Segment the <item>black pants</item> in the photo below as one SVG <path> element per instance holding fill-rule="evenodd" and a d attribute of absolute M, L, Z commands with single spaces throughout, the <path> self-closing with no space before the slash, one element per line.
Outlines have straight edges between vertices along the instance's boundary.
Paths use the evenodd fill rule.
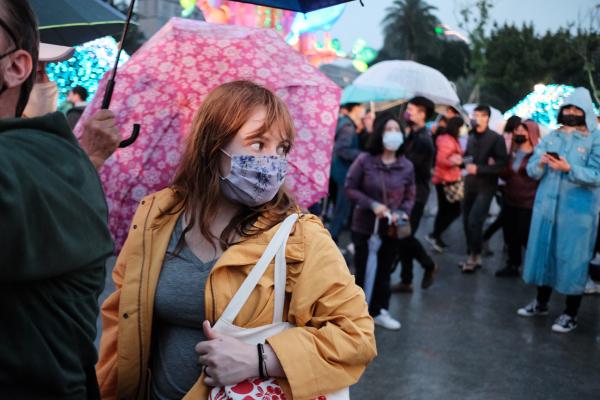
<path fill-rule="evenodd" d="M 503 189 L 499 189 L 495 196 L 497 202 L 500 208 L 500 211 L 493 223 L 488 226 L 483 235 L 483 241 L 489 241 L 496 232 L 501 229 L 503 230 L 503 237 L 506 244 L 508 240 L 507 233 L 505 227 L 504 200 L 503 193 Z"/>
<path fill-rule="evenodd" d="M 566 308 L 564 313 L 572 317 L 576 317 L 578 313 L 582 301 L 583 295 L 566 295 Z M 541 304 L 546 304 L 549 302 L 553 289 L 547 286 L 538 286 L 537 291 L 537 302 Z"/>
<path fill-rule="evenodd" d="M 463 222 L 466 238 L 468 254 L 480 255 L 482 251 L 483 235 L 483 226 L 488 214 L 491 202 L 494 196 L 494 191 L 488 191 L 478 192 L 467 188 L 463 202 Z"/>
<path fill-rule="evenodd" d="M 417 260 L 424 269 L 429 269 L 434 267 L 434 262 L 428 254 L 419 240 L 414 236 L 417 231 L 424 212 L 425 203 L 421 202 L 415 202 L 412 213 L 411 212 L 410 220 L 412 235 L 404 239 L 398 241 L 400 255 L 399 255 L 402 267 L 401 276 L 402 283 L 408 284 L 412 283 L 413 277 L 413 260 Z"/>
<path fill-rule="evenodd" d="M 378 252 L 378 264 L 369 310 L 371 316 L 375 317 L 379 315 L 382 309 L 388 309 L 391 294 L 390 285 L 390 279 L 392 267 L 399 251 L 399 244 L 397 239 L 391 239 L 383 237 L 381 247 Z M 364 290 L 366 267 L 369 253 L 368 242 L 370 236 L 352 231 L 352 239 L 355 249 L 355 255 L 354 259 L 356 274 L 356 283 Z"/>
<path fill-rule="evenodd" d="M 446 198 L 443 184 L 439 184 L 435 186 L 438 200 L 438 211 L 434 223 L 434 229 L 432 235 L 435 239 L 441 239 L 441 236 L 452 223 L 460 216 L 461 210 L 461 205 L 460 201 L 450 203 Z"/>
<path fill-rule="evenodd" d="M 504 203 L 504 213 L 505 227 L 507 236 L 508 256 L 508 266 L 518 269 L 522 262 L 522 254 L 527 245 L 532 215 L 532 209 L 514 207 Z"/>

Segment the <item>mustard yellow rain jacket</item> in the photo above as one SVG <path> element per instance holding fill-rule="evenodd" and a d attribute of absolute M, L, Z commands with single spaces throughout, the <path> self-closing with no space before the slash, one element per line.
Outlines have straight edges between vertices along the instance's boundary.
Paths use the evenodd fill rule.
<path fill-rule="evenodd" d="M 369 315 L 363 292 L 355 283 L 341 254 L 318 218 L 302 214 L 289 239 L 286 250 L 287 272 L 285 314 L 288 321 L 296 326 L 268 339 L 282 365 L 288 378 L 279 381 L 288 399 L 310 399 L 320 394 L 327 394 L 357 382 L 368 364 L 376 355 L 373 321 Z M 174 211 L 180 209 L 177 196 L 172 189 L 165 189 L 142 200 L 134 216 L 128 237 L 114 267 L 113 274 L 116 290 L 107 298 L 102 307 L 103 333 L 101 339 L 99 360 L 96 370 L 103 399 L 147 399 L 151 376 L 150 367 L 154 299 L 157 285 L 167 246 L 181 211 L 168 215 Z M 214 324 L 261 255 L 277 230 L 277 226 L 264 233 L 246 238 L 226 250 L 213 268 L 207 280 L 205 294 L 205 318 Z M 237 326 L 250 328 L 270 324 L 273 316 L 273 265 L 272 263 L 234 322 Z M 184 399 L 207 399 L 209 390 L 202 375 Z"/>

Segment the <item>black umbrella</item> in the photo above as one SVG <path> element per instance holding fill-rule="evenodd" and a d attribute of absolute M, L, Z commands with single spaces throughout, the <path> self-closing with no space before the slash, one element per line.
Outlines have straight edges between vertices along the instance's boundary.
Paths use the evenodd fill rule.
<path fill-rule="evenodd" d="M 119 33 L 122 29 L 126 18 L 122 13 L 105 3 L 99 0 L 30 0 L 31 5 L 38 18 L 40 38 L 42 42 L 70 47 L 79 44 L 102 37 Z"/>
<path fill-rule="evenodd" d="M 254 4 L 264 6 L 283 9 L 305 13 L 316 10 L 340 4 L 355 0 L 235 0 L 235 1 Z M 363 0 L 359 0 L 362 4 Z"/>

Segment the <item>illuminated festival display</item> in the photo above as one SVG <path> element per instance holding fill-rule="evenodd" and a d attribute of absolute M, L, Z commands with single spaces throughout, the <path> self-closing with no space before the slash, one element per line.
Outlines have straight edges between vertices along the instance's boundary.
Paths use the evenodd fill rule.
<path fill-rule="evenodd" d="M 57 83 L 59 90 L 59 105 L 64 101 L 70 89 L 79 85 L 87 89 L 91 99 L 96 92 L 99 81 L 106 71 L 110 70 L 115 60 L 117 51 L 117 42 L 111 37 L 105 37 L 75 47 L 75 51 L 73 57 L 66 61 L 55 63 L 49 63 L 46 68 L 49 79 Z M 128 60 L 129 56 L 123 51 L 120 60 L 120 65 Z"/>
<path fill-rule="evenodd" d="M 565 98 L 574 91 L 574 87 L 566 85 L 552 84 L 547 85 L 539 84 L 534 86 L 534 91 L 529 94 L 516 105 L 504 114 L 505 120 L 514 114 L 522 118 L 532 119 L 534 121 L 551 129 L 558 128 L 557 120 L 558 112 Z M 596 110 L 597 115 L 599 110 Z"/>

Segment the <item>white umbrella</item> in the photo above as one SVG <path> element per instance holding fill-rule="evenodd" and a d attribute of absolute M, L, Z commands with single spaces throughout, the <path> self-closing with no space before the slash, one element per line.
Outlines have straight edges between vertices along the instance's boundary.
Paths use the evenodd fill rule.
<path fill-rule="evenodd" d="M 506 122 L 504 118 L 502 113 L 497 109 L 493 107 L 489 107 L 491 108 L 491 114 L 489 123 L 489 127 L 497 132 L 502 132 L 504 128 Z M 463 109 L 467 112 L 470 118 L 474 118 L 474 110 L 478 105 L 470 103 L 463 105 Z"/>
<path fill-rule="evenodd" d="M 436 104 L 449 105 L 455 105 L 461 103 L 451 83 L 442 73 L 435 69 L 412 61 L 403 61 L 395 60 L 381 62 L 374 65 L 361 75 L 349 86 L 345 89 L 342 98 L 342 103 L 362 103 L 372 101 L 378 102 L 400 100 L 407 100 L 415 96 L 425 96 Z"/>
<path fill-rule="evenodd" d="M 378 233 L 379 220 L 376 219 L 374 232 L 369 239 L 368 246 L 369 251 L 365 273 L 364 287 L 367 304 L 370 304 L 377 272 L 378 262 L 378 252 L 382 243 Z"/>

